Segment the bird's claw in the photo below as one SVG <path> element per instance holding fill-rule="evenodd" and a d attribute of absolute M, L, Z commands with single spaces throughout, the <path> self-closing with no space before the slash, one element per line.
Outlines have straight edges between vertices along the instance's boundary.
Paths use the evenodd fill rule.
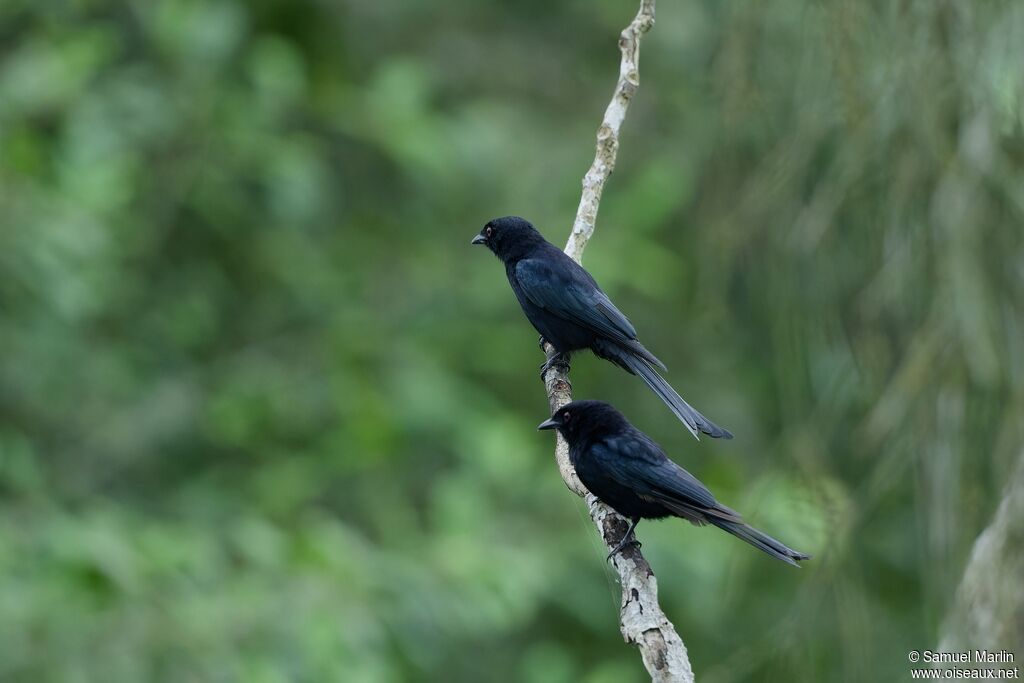
<path fill-rule="evenodd" d="M 542 336 L 544 335 L 540 335 L 538 339 L 538 345 L 541 351 L 545 351 L 545 345 L 547 344 L 547 340 Z"/>
<path fill-rule="evenodd" d="M 540 367 L 540 378 L 543 380 L 548 370 L 557 366 L 563 369 L 563 371 L 567 373 L 569 371 L 570 367 L 568 359 L 564 354 L 557 354 L 557 353 L 547 358 L 547 359 Z"/>
<path fill-rule="evenodd" d="M 630 537 L 625 538 L 607 555 L 606 560 L 611 560 L 612 557 L 621 551 L 627 546 L 634 545 L 638 548 L 642 548 L 642 544 L 631 533 Z"/>
<path fill-rule="evenodd" d="M 607 555 L 606 560 L 610 560 L 615 555 L 628 545 L 635 545 L 639 548 L 641 544 L 637 539 L 635 535 L 635 529 L 641 518 L 638 516 L 631 519 L 626 531 L 623 535 L 620 541 L 612 551 Z"/>

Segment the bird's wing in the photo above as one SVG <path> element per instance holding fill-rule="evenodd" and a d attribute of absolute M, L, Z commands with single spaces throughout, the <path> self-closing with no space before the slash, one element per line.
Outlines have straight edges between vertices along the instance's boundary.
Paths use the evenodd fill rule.
<path fill-rule="evenodd" d="M 703 524 L 708 516 L 731 521 L 741 521 L 738 513 L 719 503 L 712 494 L 698 479 L 666 456 L 654 442 L 641 433 L 607 438 L 591 446 L 590 455 L 612 479 L 649 501 L 659 503 L 678 515 L 699 524 Z"/>
<path fill-rule="evenodd" d="M 524 259 L 516 265 L 516 277 L 522 289 L 532 303 L 560 317 L 621 343 L 628 343 L 637 339 L 636 330 L 625 316 L 580 266 L 566 257 L 566 262 L 553 264 L 543 259 Z"/>

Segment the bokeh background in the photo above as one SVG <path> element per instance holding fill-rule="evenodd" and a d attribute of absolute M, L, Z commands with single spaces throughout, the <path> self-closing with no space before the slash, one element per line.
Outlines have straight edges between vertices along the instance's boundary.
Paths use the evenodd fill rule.
<path fill-rule="evenodd" d="M 513 213 L 529 217 L 553 242 L 564 243 L 618 66 L 616 36 L 637 10 L 632 0 L 486 1 L 4 0 L 0 19 L 0 680 L 41 682 L 226 681 L 644 681 L 640 658 L 617 633 L 618 590 L 582 504 L 559 481 L 550 434 L 533 431 L 548 411 L 536 370 L 543 358 L 494 258 L 468 242 L 488 218 Z M 908 650 L 935 647 L 972 542 L 989 521 L 1024 442 L 1024 5 L 1018 2 L 697 0 L 659 3 L 657 24 L 642 46 L 640 90 L 623 130 L 621 154 L 584 261 L 669 367 L 668 379 L 701 410 L 737 435 L 733 442 L 694 441 L 643 384 L 596 358 L 578 357 L 572 372 L 577 396 L 610 399 L 752 523 L 816 557 L 798 572 L 719 532 L 675 522 L 641 524 L 639 535 L 659 579 L 662 603 L 683 637 L 702 682 L 903 680 Z"/>

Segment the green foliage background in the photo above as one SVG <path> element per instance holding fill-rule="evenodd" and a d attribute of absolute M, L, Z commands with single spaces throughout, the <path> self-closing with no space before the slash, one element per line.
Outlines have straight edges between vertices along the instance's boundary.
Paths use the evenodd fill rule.
<path fill-rule="evenodd" d="M 618 592 L 581 503 L 563 488 L 552 461 L 552 435 L 533 431 L 547 411 L 536 368 L 543 359 L 495 260 L 468 241 L 491 216 L 524 214 L 557 244 L 567 237 L 597 125 L 617 74 L 616 35 L 635 13 L 634 2 L 233 1 L 4 0 L 0 15 L 0 679 L 15 681 L 643 681 L 642 664 L 617 633 Z M 619 166 L 609 185 L 585 263 L 670 368 L 669 378 L 697 407 L 738 436 L 732 442 L 694 441 L 647 389 L 608 364 L 580 356 L 572 369 L 577 396 L 612 400 L 732 507 L 815 559 L 797 572 L 718 532 L 669 522 L 639 527 L 666 609 L 686 642 L 700 681 L 884 681 L 907 677 L 906 651 L 934 647 L 971 543 L 990 518 L 1024 438 L 1024 71 L 1024 5 L 1012 1 L 663 1 L 641 57 L 642 86 L 624 128 Z"/>

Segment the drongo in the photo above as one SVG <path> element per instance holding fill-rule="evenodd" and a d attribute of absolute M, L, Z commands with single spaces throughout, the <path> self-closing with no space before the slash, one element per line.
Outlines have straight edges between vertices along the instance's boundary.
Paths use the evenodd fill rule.
<path fill-rule="evenodd" d="M 796 566 L 798 561 L 811 558 L 746 524 L 737 512 L 721 504 L 699 480 L 667 457 L 655 442 L 636 428 L 613 406 L 599 401 L 574 401 L 562 407 L 548 420 L 539 425 L 538 429 L 557 429 L 568 442 L 570 459 L 582 483 L 597 497 L 632 522 L 622 540 L 610 554 L 609 558 L 635 539 L 631 537 L 640 519 L 658 519 L 670 516 L 682 517 L 697 525 L 711 524 L 743 540 L 773 557 Z"/>
<path fill-rule="evenodd" d="M 656 370 L 666 367 L 639 342 L 633 325 L 601 289 L 590 274 L 560 249 L 550 243 L 525 219 L 512 216 L 492 220 L 472 239 L 472 244 L 484 244 L 504 263 L 508 280 L 526 316 L 541 335 L 541 344 L 546 339 L 558 352 L 541 367 L 542 376 L 552 364 L 567 364 L 570 352 L 589 348 L 597 355 L 640 377 L 687 427 L 696 438 L 700 431 L 714 438 L 732 438 L 730 432 L 714 424 L 686 402 Z"/>

